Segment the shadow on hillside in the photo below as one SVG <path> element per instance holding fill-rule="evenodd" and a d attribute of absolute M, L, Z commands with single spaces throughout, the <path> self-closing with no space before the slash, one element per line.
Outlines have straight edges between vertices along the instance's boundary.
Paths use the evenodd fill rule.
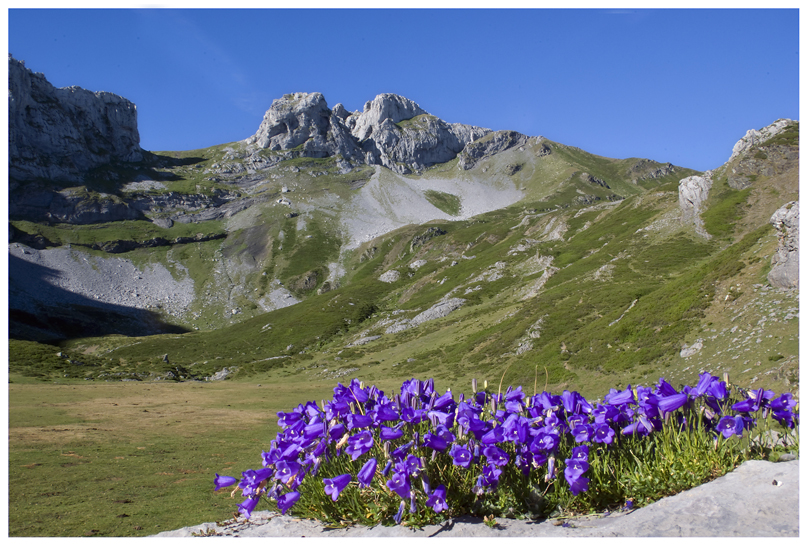
<path fill-rule="evenodd" d="M 164 322 L 159 315 L 151 311 L 97 301 L 55 286 L 51 280 L 59 275 L 56 270 L 25 261 L 9 253 L 8 285 L 9 305 L 9 338 L 42 341 L 117 334 L 128 336 L 140 336 L 167 333 L 186 333 L 189 329 Z"/>

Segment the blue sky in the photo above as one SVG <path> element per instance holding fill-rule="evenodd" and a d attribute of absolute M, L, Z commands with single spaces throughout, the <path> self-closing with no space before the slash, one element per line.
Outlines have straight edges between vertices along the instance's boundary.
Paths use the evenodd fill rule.
<path fill-rule="evenodd" d="M 331 107 L 340 102 L 349 110 L 359 110 L 379 93 L 395 92 L 418 102 L 422 108 L 444 120 L 538 135 L 600 155 L 617 158 L 642 157 L 701 170 L 716 168 L 729 158 L 733 144 L 749 129 L 758 129 L 780 118 L 799 118 L 799 18 L 797 9 L 753 10 L 462 9 L 426 10 L 307 9 L 301 10 L 66 9 L 8 10 L 8 52 L 58 87 L 76 85 L 95 91 L 112 91 L 137 104 L 142 148 L 149 150 L 188 150 L 243 139 L 255 132 L 272 101 L 286 93 L 321 91 Z"/>

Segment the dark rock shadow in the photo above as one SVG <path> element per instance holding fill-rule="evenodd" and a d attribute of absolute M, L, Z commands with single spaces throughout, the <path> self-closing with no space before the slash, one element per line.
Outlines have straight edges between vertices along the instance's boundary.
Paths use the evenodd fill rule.
<path fill-rule="evenodd" d="M 50 341 L 73 338 L 114 334 L 129 336 L 141 336 L 165 333 L 181 333 L 190 332 L 186 328 L 165 322 L 156 312 L 97 301 L 55 286 L 51 280 L 59 274 L 53 269 L 25 261 L 8 253 L 9 338 L 39 341 Z"/>

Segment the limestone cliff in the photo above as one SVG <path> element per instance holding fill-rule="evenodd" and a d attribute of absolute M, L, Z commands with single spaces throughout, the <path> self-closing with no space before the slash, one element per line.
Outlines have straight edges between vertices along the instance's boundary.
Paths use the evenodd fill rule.
<path fill-rule="evenodd" d="M 9 56 L 9 178 L 18 181 L 44 179 L 52 181 L 79 182 L 85 173 L 96 167 L 114 162 L 137 162 L 143 159 L 139 141 L 136 106 L 128 100 L 109 92 L 92 92 L 78 87 L 56 88 L 40 73 L 34 73 L 25 67 L 24 63 Z"/>

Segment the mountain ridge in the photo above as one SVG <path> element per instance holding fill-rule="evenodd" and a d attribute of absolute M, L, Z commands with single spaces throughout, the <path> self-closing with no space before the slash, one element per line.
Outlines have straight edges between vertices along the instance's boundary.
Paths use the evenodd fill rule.
<path fill-rule="evenodd" d="M 222 377 L 223 366 L 237 375 L 265 373 L 317 375 L 366 371 L 373 378 L 393 360 L 418 363 L 394 370 L 405 375 L 431 369 L 453 381 L 504 366 L 513 380 L 532 381 L 536 362 L 545 364 L 550 383 L 618 378 L 674 363 L 708 362 L 708 351 L 729 336 L 730 326 L 710 335 L 711 325 L 726 322 L 718 310 L 744 302 L 739 317 L 753 317 L 764 301 L 780 321 L 749 336 L 775 336 L 754 348 L 762 363 L 772 357 L 785 382 L 791 382 L 798 349 L 776 353 L 775 341 L 796 349 L 797 317 L 786 302 L 797 301 L 798 123 L 787 119 L 747 134 L 725 164 L 705 173 L 645 159 L 610 159 L 539 137 L 443 122 L 404 97 L 387 93 L 368 102 L 361 112 L 350 113 L 339 104 L 329 110 L 321 93 L 290 94 L 272 103 L 254 136 L 196 151 L 143 152 L 140 160 L 124 155 L 107 164 L 96 164 L 78 179 L 14 179 L 10 186 L 10 305 L 12 338 L 49 341 L 71 350 L 116 357 L 121 373 L 149 379 L 169 361 L 192 377 Z M 774 287 L 776 263 L 789 264 L 780 299 L 756 286 Z"/>

